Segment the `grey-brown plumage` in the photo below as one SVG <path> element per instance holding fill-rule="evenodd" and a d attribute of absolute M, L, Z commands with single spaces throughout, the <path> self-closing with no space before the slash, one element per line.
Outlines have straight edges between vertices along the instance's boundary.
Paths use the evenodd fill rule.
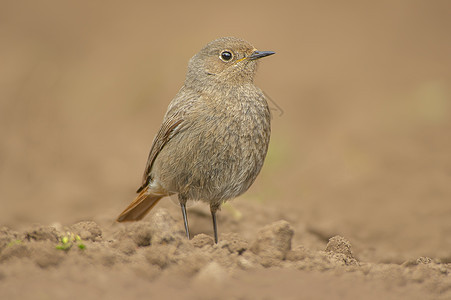
<path fill-rule="evenodd" d="M 216 212 L 224 201 L 238 196 L 245 192 L 254 181 L 261 169 L 266 155 L 270 138 L 270 112 L 264 93 L 253 84 L 258 59 L 275 53 L 267 51 L 258 51 L 246 41 L 230 37 L 218 39 L 209 43 L 189 61 L 187 76 L 184 85 L 169 105 L 161 127 L 154 140 L 148 159 L 138 197 L 119 215 L 117 222 L 141 220 L 161 198 L 168 195 L 177 194 L 180 202 L 185 224 L 186 233 L 189 239 L 189 230 L 186 215 L 186 200 L 200 200 L 210 204 L 216 243 L 217 239 Z"/>

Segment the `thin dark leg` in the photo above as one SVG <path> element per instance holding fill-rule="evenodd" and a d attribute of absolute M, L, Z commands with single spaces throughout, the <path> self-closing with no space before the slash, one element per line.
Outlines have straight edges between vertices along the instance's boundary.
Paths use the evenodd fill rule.
<path fill-rule="evenodd" d="M 216 215 L 216 210 L 211 209 L 212 220 L 213 222 L 214 236 L 215 242 L 217 245 L 218 241 L 217 224 Z"/>
<path fill-rule="evenodd" d="M 187 217 L 186 208 L 186 204 L 184 203 L 180 203 L 183 216 L 184 223 L 186 234 L 189 241 L 190 238 L 189 229 Z"/>

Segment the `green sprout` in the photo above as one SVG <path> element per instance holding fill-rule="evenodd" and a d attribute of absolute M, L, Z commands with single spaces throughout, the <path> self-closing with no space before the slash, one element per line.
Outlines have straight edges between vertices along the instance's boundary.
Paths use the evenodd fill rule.
<path fill-rule="evenodd" d="M 67 232 L 66 236 L 61 237 L 60 242 L 61 243 L 56 246 L 56 249 L 67 251 L 75 245 L 79 248 L 79 249 L 84 250 L 86 247 L 79 235 L 77 235 L 72 232 Z"/>
<path fill-rule="evenodd" d="M 10 241 L 7 245 L 7 247 L 10 247 L 14 245 L 22 244 L 23 242 L 20 240 L 17 239 L 15 240 Z"/>

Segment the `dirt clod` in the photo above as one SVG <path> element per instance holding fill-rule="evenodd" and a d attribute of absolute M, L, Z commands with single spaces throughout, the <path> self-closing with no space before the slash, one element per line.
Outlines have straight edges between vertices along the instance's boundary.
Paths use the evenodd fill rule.
<path fill-rule="evenodd" d="M 84 221 L 86 222 L 81 222 L 74 224 L 71 228 L 72 231 L 80 236 L 81 239 L 86 240 L 97 241 L 101 239 L 102 237 L 102 231 L 98 224 L 92 221 Z"/>
<path fill-rule="evenodd" d="M 121 229 L 114 233 L 114 238 L 120 241 L 131 238 L 138 247 L 145 247 L 151 245 L 152 234 L 152 230 L 150 222 L 138 222 L 136 223 L 125 223 Z"/>
<path fill-rule="evenodd" d="M 152 237 L 152 243 L 160 243 L 158 244 L 172 243 L 183 238 L 185 233 L 181 226 L 181 222 L 176 222 L 173 217 L 169 214 L 167 210 L 163 209 L 157 209 L 151 217 L 149 224 Z"/>
<path fill-rule="evenodd" d="M 338 254 L 342 254 L 349 258 L 354 258 L 353 254 L 351 250 L 351 245 L 349 241 L 340 236 L 335 236 L 331 238 L 330 238 L 325 250 L 326 252 L 330 252 Z"/>
<path fill-rule="evenodd" d="M 31 240 L 38 241 L 43 241 L 47 240 L 55 242 L 59 241 L 58 240 L 58 235 L 56 229 L 53 227 L 36 225 L 32 228 L 28 230 L 26 230 L 23 234 L 25 239 L 29 241 Z"/>
<path fill-rule="evenodd" d="M 214 244 L 214 240 L 212 237 L 205 234 L 199 234 L 195 236 L 194 236 L 191 242 L 195 247 L 200 248 L 207 246 L 211 246 Z"/>
<path fill-rule="evenodd" d="M 261 264 L 267 267 L 278 264 L 280 260 L 284 260 L 288 252 L 291 248 L 291 242 L 294 232 L 292 228 L 288 222 L 281 220 L 266 226 L 258 232 L 256 240 L 252 244 L 250 250 L 254 253 L 261 257 L 262 261 Z"/>

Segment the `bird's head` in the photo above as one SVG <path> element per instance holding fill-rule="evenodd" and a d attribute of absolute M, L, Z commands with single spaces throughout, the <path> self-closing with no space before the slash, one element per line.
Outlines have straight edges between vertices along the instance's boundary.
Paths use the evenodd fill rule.
<path fill-rule="evenodd" d="M 185 85 L 202 89 L 206 85 L 218 88 L 244 84 L 248 83 L 252 83 L 256 70 L 258 59 L 274 54 L 276 52 L 268 51 L 260 51 L 244 40 L 232 37 L 224 37 L 213 41 L 208 44 L 189 60 L 188 70 Z"/>

